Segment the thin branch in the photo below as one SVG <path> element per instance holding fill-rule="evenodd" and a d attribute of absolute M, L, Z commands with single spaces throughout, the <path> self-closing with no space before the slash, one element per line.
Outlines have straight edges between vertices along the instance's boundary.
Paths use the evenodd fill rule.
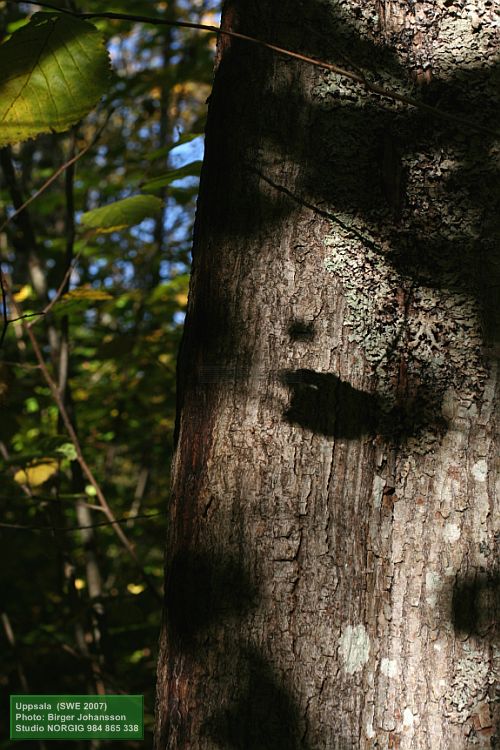
<path fill-rule="evenodd" d="M 9 324 L 36 317 L 37 319 L 44 315 L 43 311 L 40 312 L 26 313 L 18 317 L 10 319 L 7 320 L 8 324 Z"/>
<path fill-rule="evenodd" d="M 335 214 L 307 200 L 296 194 L 286 187 L 275 182 L 258 170 L 250 166 L 244 165 L 244 168 L 253 173 L 277 191 L 285 195 L 296 203 L 309 209 L 316 214 L 325 218 L 333 222 L 339 226 L 349 235 L 354 235 L 366 246 L 379 255 L 383 255 L 382 251 L 374 241 L 363 233 L 358 227 L 346 223 Z"/>
<path fill-rule="evenodd" d="M 29 687 L 21 660 L 20 660 L 15 636 L 11 624 L 10 619 L 5 611 L 0 615 L 6 638 L 15 655 L 19 680 L 22 688 L 25 693 L 29 693 Z"/>
<path fill-rule="evenodd" d="M 2 348 L 7 331 L 10 324 L 26 320 L 30 318 L 37 318 L 29 325 L 32 325 L 45 315 L 45 309 L 38 312 L 28 313 L 24 313 L 14 318 L 9 318 L 7 310 L 7 291 L 11 295 L 7 274 L 3 273 L 1 266 L 2 261 L 0 259 L 0 281 L 2 292 L 2 331 L 0 335 L 0 349 Z M 50 307 L 53 305 L 48 305 L 46 307 Z"/>
<path fill-rule="evenodd" d="M 30 496 L 31 504 L 36 507 L 40 507 L 40 506 L 48 503 L 56 505 L 62 502 L 73 502 L 77 499 L 89 497 L 83 493 L 80 495 L 60 495 L 56 497 L 38 494 Z M 82 503 L 87 508 L 101 512 L 104 512 L 101 506 L 88 503 Z M 0 494 L 0 500 L 13 501 L 13 494 L 8 495 Z"/>
<path fill-rule="evenodd" d="M 28 315 L 21 316 L 21 318 L 17 318 L 9 321 L 10 322 L 15 322 L 24 318 L 33 316 L 37 316 L 37 319 L 33 321 L 29 324 L 30 327 L 34 326 L 38 321 L 40 317 L 48 314 L 64 293 L 68 281 L 72 273 L 75 269 L 78 263 L 78 261 L 81 255 L 81 251 L 79 251 L 70 264 L 67 269 L 59 287 L 54 296 L 41 312 L 35 313 Z"/>
<path fill-rule="evenodd" d="M 31 196 L 0 225 L 0 233 L 2 233 L 9 224 L 35 200 L 67 169 L 85 155 L 90 148 L 93 147 L 100 136 L 102 128 L 91 141 L 79 152 L 73 157 L 67 161 L 56 170 L 43 184 L 35 193 Z"/>
<path fill-rule="evenodd" d="M 13 524 L 0 522 L 0 528 L 23 530 L 44 531 L 70 532 L 96 528 L 119 524 L 126 524 L 131 520 L 129 516 L 111 521 L 98 522 L 94 524 L 68 527 L 41 526 L 37 525 L 31 525 Z M 137 515 L 133 516 L 133 520 L 154 518 L 165 515 L 164 511 L 159 513 Z M 89 506 L 96 509 L 103 510 L 102 508 L 95 506 Z"/>
<path fill-rule="evenodd" d="M 363 86 L 367 91 L 418 109 L 437 117 L 463 125 L 470 129 L 490 135 L 497 136 L 498 132 L 487 127 L 479 125 L 473 121 L 421 102 L 413 98 L 370 82 L 364 76 L 323 60 L 316 59 L 264 41 L 252 36 L 210 25 L 192 22 L 165 19 L 148 16 L 113 12 L 75 12 L 60 8 L 47 2 L 37 2 L 33 0 L 6 0 L 18 4 L 25 2 L 31 5 L 35 5 L 83 19 L 99 18 L 113 20 L 119 20 L 199 30 L 210 33 L 219 34 L 251 43 L 274 52 L 282 56 L 297 60 L 349 79 Z"/>
<path fill-rule="evenodd" d="M 62 318 L 61 323 L 58 370 L 58 382 L 60 394 L 62 399 L 71 413 L 73 408 L 71 394 L 68 388 L 68 380 L 70 364 L 69 341 L 70 332 L 69 327 L 69 318 L 67 312 Z M 74 188 L 75 168 L 74 163 L 66 170 L 65 175 L 66 219 L 66 250 L 65 259 L 67 268 L 71 267 L 74 258 L 75 222 Z M 70 156 L 75 154 L 77 133 L 75 128 L 73 128 L 70 141 Z M 69 291 L 69 278 L 65 275 L 66 283 L 61 291 Z M 76 422 L 73 413 L 73 421 L 76 429 Z M 75 482 L 75 475 L 72 480 Z"/>
<path fill-rule="evenodd" d="M 43 635 L 50 640 L 50 644 L 45 643 L 39 639 L 38 644 L 40 648 L 59 648 L 81 662 L 86 662 L 91 664 L 92 668 L 97 670 L 102 679 L 112 686 L 114 693 L 126 695 L 128 691 L 121 689 L 116 681 L 115 677 L 101 667 L 100 665 L 96 664 L 92 656 L 78 651 L 62 640 L 61 636 L 48 630 L 43 630 Z"/>

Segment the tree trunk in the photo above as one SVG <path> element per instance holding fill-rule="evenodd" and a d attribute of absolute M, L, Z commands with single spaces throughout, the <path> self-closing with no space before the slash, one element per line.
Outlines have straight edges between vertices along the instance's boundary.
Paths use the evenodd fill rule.
<path fill-rule="evenodd" d="M 492 138 L 470 126 L 377 96 L 352 81 L 225 36 L 220 41 L 195 232 L 190 300 L 179 364 L 179 423 L 167 548 L 165 621 L 159 658 L 156 750 L 235 748 L 247 750 L 344 750 L 374 748 L 449 750 L 494 746 L 494 629 L 498 579 L 494 529 L 498 451 L 499 258 L 492 241 L 498 228 Z M 491 3 L 423 2 L 333 0 L 276 3 L 236 0 L 224 8 L 224 26 L 361 73 L 372 81 L 489 128 L 496 127 L 494 69 L 495 38 Z"/>

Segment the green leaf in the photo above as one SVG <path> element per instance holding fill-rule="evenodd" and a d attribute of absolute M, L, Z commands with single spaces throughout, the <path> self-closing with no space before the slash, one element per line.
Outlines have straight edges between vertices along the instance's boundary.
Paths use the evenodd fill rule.
<path fill-rule="evenodd" d="M 110 76 L 109 58 L 100 33 L 93 25 L 79 19 L 55 13 L 35 13 L 28 24 L 14 33 L 0 48 L 0 147 L 34 137 L 40 133 L 63 132 L 87 114 L 97 103 L 107 89 Z"/>
<path fill-rule="evenodd" d="M 106 233 L 134 226 L 138 224 L 147 218 L 156 217 L 160 214 L 164 203 L 157 197 L 146 195 L 136 195 L 84 213 L 81 218 L 81 224 L 88 229 L 95 229 L 99 233 Z"/>
<path fill-rule="evenodd" d="M 177 180 L 190 176 L 199 176 L 201 172 L 202 161 L 194 161 L 177 169 L 171 170 L 149 181 L 142 186 L 143 190 L 152 191 L 159 189 L 168 185 Z"/>

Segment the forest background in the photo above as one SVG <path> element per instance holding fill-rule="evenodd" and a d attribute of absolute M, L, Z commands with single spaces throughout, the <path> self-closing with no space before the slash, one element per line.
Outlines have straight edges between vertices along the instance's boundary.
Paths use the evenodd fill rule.
<path fill-rule="evenodd" d="M 71 694 L 112 692 L 145 695 L 145 743 L 128 741 L 127 747 L 151 746 L 157 643 L 160 624 L 165 522 L 175 411 L 175 363 L 187 298 L 191 233 L 203 144 L 204 119 L 212 76 L 215 36 L 180 28 L 99 18 L 93 22 L 106 39 L 112 65 L 111 82 L 98 107 L 66 133 L 51 133 L 0 149 L 0 254 L 5 287 L 0 374 L 1 552 L 2 725 L 7 726 L 8 695 L 19 693 Z M 71 0 L 52 0 L 52 4 L 67 10 L 148 15 L 169 20 L 216 24 L 218 8 L 214 1 L 86 0 L 84 8 Z M 0 0 L 0 41 L 5 41 L 41 9 L 37 5 Z M 82 223 L 82 214 L 137 194 L 148 196 L 145 204 L 119 221 L 116 213 Z M 64 425 L 64 412 L 73 423 L 85 461 L 95 478 L 95 486 L 85 474 Z M 61 403 L 55 399 L 40 362 L 58 385 Z M 45 188 L 30 205 L 14 215 L 40 188 Z M 102 742 L 95 747 L 124 747 L 124 743 Z M 103 512 L 100 492 L 112 510 Z M 0 748 L 11 746 L 3 733 Z M 61 169 L 88 147 L 80 159 Z"/>

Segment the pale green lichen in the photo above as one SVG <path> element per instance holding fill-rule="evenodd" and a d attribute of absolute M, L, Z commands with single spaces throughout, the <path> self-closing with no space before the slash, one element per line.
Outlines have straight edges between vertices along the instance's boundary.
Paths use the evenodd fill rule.
<path fill-rule="evenodd" d="M 472 468 L 472 475 L 476 481 L 481 482 L 485 482 L 487 478 L 488 474 L 488 465 L 486 459 L 481 459 L 474 464 Z"/>
<path fill-rule="evenodd" d="M 344 324 L 349 330 L 349 340 L 360 346 L 367 361 L 379 371 L 387 366 L 387 360 L 403 353 L 410 357 L 413 366 L 426 373 L 426 377 L 436 384 L 466 388 L 475 392 L 477 383 L 482 380 L 481 335 L 477 304 L 473 298 L 459 290 L 434 288 L 422 285 L 413 287 L 410 275 L 404 276 L 396 272 L 384 257 L 365 247 L 356 238 L 346 238 L 337 233 L 324 238 L 325 245 L 334 251 L 325 259 L 325 267 L 340 284 L 347 306 Z M 406 293 L 407 305 L 400 304 L 401 292 Z"/>
<path fill-rule="evenodd" d="M 361 670 L 368 660 L 370 649 L 370 641 L 367 632 L 363 625 L 352 626 L 348 625 L 343 632 L 339 642 L 339 654 L 345 670 L 349 674 L 353 674 Z"/>
<path fill-rule="evenodd" d="M 466 643 L 463 648 L 464 652 L 462 657 L 455 664 L 453 677 L 449 691 L 446 697 L 446 712 L 449 718 L 458 723 L 468 720 L 473 706 L 486 697 L 490 686 L 495 683 L 496 678 L 491 669 L 488 654 L 474 648 Z"/>
<path fill-rule="evenodd" d="M 443 538 L 447 543 L 452 544 L 456 542 L 460 539 L 461 533 L 461 529 L 457 524 L 450 522 L 444 526 L 443 533 Z"/>
<path fill-rule="evenodd" d="M 380 671 L 386 676 L 390 678 L 394 678 L 398 675 L 398 671 L 397 662 L 384 657 L 381 661 L 380 666 Z"/>

